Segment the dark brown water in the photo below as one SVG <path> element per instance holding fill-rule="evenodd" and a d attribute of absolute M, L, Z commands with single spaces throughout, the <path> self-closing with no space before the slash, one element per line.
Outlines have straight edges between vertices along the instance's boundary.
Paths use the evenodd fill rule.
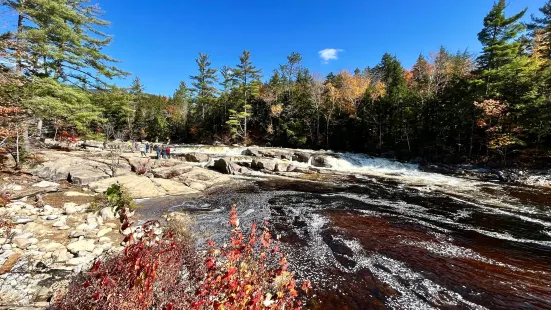
<path fill-rule="evenodd" d="M 144 202 L 149 206 L 141 211 L 144 216 L 153 217 L 167 210 L 185 209 L 196 215 L 195 235 L 223 240 L 227 231 L 227 218 L 230 204 L 237 204 L 244 228 L 254 221 L 268 220 L 281 238 L 284 250 L 289 255 L 290 269 L 296 271 L 298 277 L 311 279 L 316 289 L 316 296 L 307 306 L 315 309 L 551 309 L 551 190 L 547 189 L 509 186 L 452 179 L 420 180 L 357 176 L 335 176 L 332 184 L 266 179 L 255 182 L 247 182 L 243 187 L 216 191 L 199 198 L 173 198 L 169 200 Z"/>

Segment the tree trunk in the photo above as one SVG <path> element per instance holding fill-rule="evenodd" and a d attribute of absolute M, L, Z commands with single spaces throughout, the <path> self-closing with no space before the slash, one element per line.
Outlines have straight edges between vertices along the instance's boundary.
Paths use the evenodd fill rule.
<path fill-rule="evenodd" d="M 16 70 L 16 74 L 19 76 L 23 75 L 22 74 L 22 54 L 21 39 L 24 17 L 22 13 L 20 12 L 18 16 L 17 28 L 16 49 L 17 47 L 16 59 L 17 57 Z M 20 4 L 21 8 L 23 7 L 25 2 L 24 0 L 20 0 Z"/>
<path fill-rule="evenodd" d="M 16 168 L 19 168 L 20 164 L 20 160 L 19 143 L 19 128 L 17 128 L 16 133 L 17 131 L 16 138 Z"/>
<path fill-rule="evenodd" d="M 326 143 L 328 148 L 330 148 L 329 143 L 329 118 L 328 118 L 326 126 Z"/>
<path fill-rule="evenodd" d="M 320 130 L 319 122 L 320 118 L 319 113 L 319 108 L 317 108 L 316 111 L 317 114 L 316 117 L 317 115 L 316 128 L 317 126 L 316 131 L 316 147 L 319 143 L 319 136 L 320 132 L 319 128 Z"/>

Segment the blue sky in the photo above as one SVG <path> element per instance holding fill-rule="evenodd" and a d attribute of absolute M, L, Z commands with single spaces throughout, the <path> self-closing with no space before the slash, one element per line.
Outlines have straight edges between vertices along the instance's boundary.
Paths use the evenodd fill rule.
<path fill-rule="evenodd" d="M 104 52 L 122 61 L 120 67 L 134 75 L 118 83 L 122 86 L 129 85 L 134 76 L 139 76 L 149 93 L 171 95 L 181 80 L 188 81 L 189 75 L 196 73 L 195 59 L 198 52 L 210 53 L 213 66 L 219 68 L 224 65 L 233 66 L 238 63 L 238 57 L 244 49 L 250 49 L 253 63 L 262 68 L 265 78 L 269 77 L 274 69 L 286 61 L 286 56 L 295 51 L 303 54 L 303 64 L 313 72 L 325 74 L 343 69 L 353 70 L 377 64 L 385 52 L 396 55 L 407 69 L 412 65 L 420 53 L 428 54 L 443 45 L 451 51 L 466 50 L 479 53 L 480 47 L 476 35 L 481 30 L 483 18 L 492 6 L 494 0 L 344 0 L 338 1 L 314 0 L 160 0 L 156 1 L 134 0 L 97 0 L 106 12 L 104 17 L 112 23 L 106 31 L 114 36 L 113 44 Z M 508 14 L 516 13 L 525 7 L 529 8 L 528 14 L 536 13 L 546 0 L 509 0 Z M 337 59 L 326 61 L 321 60 L 318 52 L 325 49 L 343 50 L 336 54 Z"/>

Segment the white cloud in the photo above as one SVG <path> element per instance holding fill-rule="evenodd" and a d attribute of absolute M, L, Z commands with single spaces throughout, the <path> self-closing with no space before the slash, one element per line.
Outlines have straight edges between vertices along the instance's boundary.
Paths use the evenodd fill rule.
<path fill-rule="evenodd" d="M 340 52 L 342 52 L 345 51 L 341 49 L 327 48 L 318 52 L 323 64 L 327 64 L 330 60 L 337 60 L 338 58 L 338 53 Z"/>

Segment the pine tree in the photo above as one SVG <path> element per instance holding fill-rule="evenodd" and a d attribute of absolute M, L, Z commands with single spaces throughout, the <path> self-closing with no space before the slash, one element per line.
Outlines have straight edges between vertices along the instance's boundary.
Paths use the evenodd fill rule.
<path fill-rule="evenodd" d="M 102 12 L 97 5 L 89 4 L 89 0 L 8 0 L 1 3 L 18 13 L 18 21 L 16 34 L 7 34 L 17 42 L 12 55 L 16 62 L 17 72 L 44 77 L 51 77 L 60 82 L 66 82 L 82 88 L 106 88 L 110 86 L 103 80 L 128 74 L 114 66 L 117 61 L 100 51 L 111 42 L 112 38 L 100 30 L 110 23 L 101 19 Z"/>
<path fill-rule="evenodd" d="M 516 40 L 518 36 L 525 28 L 519 21 L 524 16 L 526 9 L 510 17 L 505 16 L 506 3 L 505 0 L 500 0 L 494 4 L 491 10 L 484 19 L 484 26 L 482 30 L 477 36 L 483 47 L 483 51 L 478 60 L 479 67 L 484 78 L 486 96 L 491 96 L 499 91 L 497 83 L 499 82 L 498 75 L 500 68 L 511 63 L 516 56 L 519 55 L 521 44 Z"/>
<path fill-rule="evenodd" d="M 227 123 L 231 127 L 234 134 L 238 133 L 238 127 L 241 127 L 241 120 L 243 120 L 243 124 L 242 135 L 246 143 L 247 141 L 247 127 L 248 117 L 250 117 L 250 112 L 251 107 L 249 103 L 250 97 L 259 95 L 259 90 L 261 74 L 261 70 L 256 68 L 252 63 L 250 59 L 250 52 L 245 49 L 239 58 L 240 62 L 233 71 L 237 85 L 242 94 L 241 105 L 243 109 L 242 113 L 234 110 L 230 110 L 231 115 L 230 119 Z"/>
<path fill-rule="evenodd" d="M 537 46 L 537 50 L 534 50 L 533 53 L 538 53 L 547 60 L 551 60 L 551 0 L 548 0 L 539 10 L 543 17 L 538 17 L 532 14 L 531 18 L 532 22 L 527 24 L 527 27 L 530 31 L 530 35 L 533 39 Z"/>
<path fill-rule="evenodd" d="M 209 112 L 209 107 L 214 101 L 216 97 L 217 91 L 215 84 L 218 79 L 216 75 L 217 70 L 210 67 L 211 65 L 208 54 L 199 53 L 199 56 L 196 60 L 199 72 L 198 74 L 190 77 L 192 80 L 193 90 L 195 94 L 198 108 L 201 112 L 201 118 L 204 122 L 206 114 Z"/>

